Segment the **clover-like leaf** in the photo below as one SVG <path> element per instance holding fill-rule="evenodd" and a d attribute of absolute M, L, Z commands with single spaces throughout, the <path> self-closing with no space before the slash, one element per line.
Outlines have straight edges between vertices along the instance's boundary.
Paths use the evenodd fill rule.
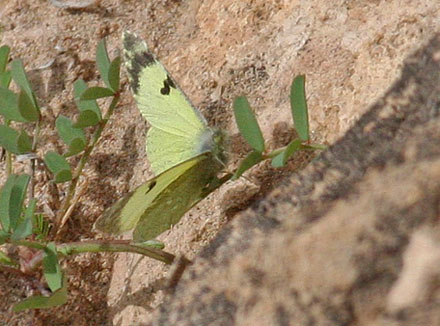
<path fill-rule="evenodd" d="M 8 151 L 15 154 L 25 154 L 31 152 L 32 148 L 32 143 L 31 139 L 24 130 L 18 131 L 8 126 L 4 125 L 0 125 L 0 146 L 4 148 Z"/>
<path fill-rule="evenodd" d="M 66 303 L 68 298 L 67 293 L 68 295 L 67 288 L 67 281 L 65 275 L 63 278 L 63 286 L 59 289 L 54 292 L 51 296 L 43 296 L 39 295 L 30 297 L 20 302 L 14 306 L 13 311 L 18 312 L 28 309 L 44 309 L 62 305 Z"/>
<path fill-rule="evenodd" d="M 90 100 L 95 100 L 100 98 L 109 97 L 114 95 L 114 93 L 111 89 L 102 87 L 92 87 L 85 90 L 80 99 L 81 101 Z"/>
<path fill-rule="evenodd" d="M 120 76 L 120 72 L 121 58 L 118 56 L 111 62 L 108 73 L 109 88 L 115 92 L 115 93 L 119 90 Z"/>
<path fill-rule="evenodd" d="M 29 97 L 26 92 L 22 89 L 19 94 L 18 99 L 18 109 L 20 113 L 21 116 L 28 122 L 33 122 L 38 120 L 40 115 L 39 111 L 34 105 Z"/>
<path fill-rule="evenodd" d="M 35 210 L 36 206 L 36 199 L 34 198 L 32 199 L 31 199 L 24 213 L 22 218 L 20 219 L 16 229 L 15 230 L 11 237 L 14 240 L 20 240 L 25 238 L 31 235 L 33 231 L 33 227 L 32 223 Z"/>
<path fill-rule="evenodd" d="M 242 96 L 236 98 L 233 105 L 236 122 L 240 131 L 242 135 L 253 149 L 258 152 L 262 153 L 265 148 L 264 139 L 260 128 L 254 114 L 253 113 L 246 97 Z"/>
<path fill-rule="evenodd" d="M 43 273 L 50 289 L 54 292 L 62 287 L 62 282 L 63 278 L 61 268 L 59 264 L 55 243 L 51 242 L 46 247 L 44 252 L 43 263 Z"/>
<path fill-rule="evenodd" d="M 8 70 L 1 73 L 0 74 L 0 87 L 8 88 L 12 79 L 12 75 L 10 70 Z"/>
<path fill-rule="evenodd" d="M 10 48 L 6 45 L 4 45 L 0 47 L 0 73 L 2 73 L 6 71 L 6 66 L 8 62 L 9 58 Z"/>
<path fill-rule="evenodd" d="M 38 109 L 38 105 L 36 101 L 35 96 L 33 92 L 30 84 L 28 80 L 21 60 L 15 60 L 11 63 L 11 67 L 12 77 L 15 83 L 24 91 L 25 91 L 35 108 Z"/>
<path fill-rule="evenodd" d="M 98 43 L 96 55 L 96 60 L 97 66 L 102 78 L 107 87 L 111 88 L 111 84 L 109 81 L 109 76 L 110 62 L 109 57 L 107 52 L 106 43 L 105 39 L 103 39 Z"/>
<path fill-rule="evenodd" d="M 295 77 L 291 85 L 290 95 L 291 109 L 295 128 L 299 136 L 302 141 L 309 141 L 309 132 L 308 111 L 306 98 L 305 91 L 305 76 L 303 75 Z"/>
<path fill-rule="evenodd" d="M 72 121 L 68 118 L 64 116 L 60 115 L 57 119 L 55 124 L 57 129 L 58 133 L 63 141 L 68 147 L 68 151 L 65 155 L 66 157 L 74 155 L 80 152 L 85 148 L 87 141 L 83 130 L 78 128 L 74 128 Z"/>
<path fill-rule="evenodd" d="M 74 98 L 79 110 L 80 110 L 80 114 L 73 126 L 76 128 L 83 128 L 96 125 L 102 120 L 101 112 L 95 100 L 81 100 L 82 94 L 87 90 L 87 86 L 83 80 L 79 78 L 74 84 Z"/>
<path fill-rule="evenodd" d="M 0 195 L 0 221 L 2 226 L 2 230 L 6 232 L 14 231 L 16 228 L 22 212 L 23 208 L 23 204 L 25 197 L 27 188 L 30 178 L 30 176 L 26 174 L 19 175 L 11 174 L 8 178 L 1 190 Z"/>
<path fill-rule="evenodd" d="M 6 88 L 0 86 L 0 113 L 5 119 L 14 121 L 23 122 L 27 121 L 20 113 L 18 106 L 18 98 L 17 94 Z"/>
<path fill-rule="evenodd" d="M 48 168 L 54 175 L 54 183 L 60 183 L 72 180 L 72 175 L 70 166 L 66 159 L 61 155 L 53 151 L 48 151 L 45 155 L 44 160 Z"/>

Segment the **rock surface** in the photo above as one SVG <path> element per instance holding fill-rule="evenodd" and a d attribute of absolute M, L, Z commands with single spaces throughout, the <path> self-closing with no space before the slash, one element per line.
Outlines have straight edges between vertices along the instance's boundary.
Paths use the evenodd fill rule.
<path fill-rule="evenodd" d="M 436 35 L 429 43 L 406 60 L 401 78 L 355 125 L 349 132 L 299 174 L 291 178 L 266 198 L 234 220 L 202 253 L 184 273 L 173 294 L 166 298 L 155 318 L 154 325 L 423 325 L 440 325 L 439 293 L 435 280 L 440 274 L 440 241 L 439 234 L 440 180 L 440 35 Z"/>

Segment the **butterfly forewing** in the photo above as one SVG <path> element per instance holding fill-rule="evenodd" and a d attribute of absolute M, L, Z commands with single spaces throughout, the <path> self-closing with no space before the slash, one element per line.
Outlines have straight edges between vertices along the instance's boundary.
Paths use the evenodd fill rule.
<path fill-rule="evenodd" d="M 209 129 L 204 118 L 191 104 L 185 95 L 178 87 L 167 71 L 148 49 L 145 42 L 133 34 L 125 32 L 123 36 L 125 62 L 130 78 L 132 87 L 139 110 L 146 120 L 152 125 L 147 135 L 147 153 L 153 171 L 157 174 L 179 163 L 199 154 L 200 143 Z M 163 151 L 164 147 L 164 140 L 176 148 L 174 152 Z M 180 151 L 177 155 L 175 151 Z"/>

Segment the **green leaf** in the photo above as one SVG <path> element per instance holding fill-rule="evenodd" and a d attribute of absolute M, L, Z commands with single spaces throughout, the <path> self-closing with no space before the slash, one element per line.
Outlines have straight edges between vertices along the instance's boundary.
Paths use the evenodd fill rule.
<path fill-rule="evenodd" d="M 102 119 L 101 112 L 95 100 L 80 100 L 81 96 L 87 88 L 87 86 L 83 80 L 79 79 L 74 84 L 74 95 L 75 101 L 80 111 L 80 114 L 77 120 L 73 126 L 76 128 L 84 128 L 89 126 L 93 126 L 99 123 Z"/>
<path fill-rule="evenodd" d="M 11 71 L 8 70 L 1 73 L 0 74 L 0 87 L 10 88 L 9 87 L 10 83 L 12 79 Z"/>
<path fill-rule="evenodd" d="M 22 117 L 19 111 L 18 106 L 18 97 L 15 93 L 8 89 L 0 86 L 0 114 L 8 120 L 16 121 L 21 122 L 26 122 L 27 120 Z"/>
<path fill-rule="evenodd" d="M 300 139 L 296 139 L 289 143 L 289 144 L 286 148 L 272 159 L 271 163 L 273 167 L 283 167 L 286 163 L 289 157 L 294 153 L 300 149 L 302 144 Z"/>
<path fill-rule="evenodd" d="M 4 45 L 0 47 L 0 73 L 1 73 L 5 72 L 9 57 L 10 49 L 7 45 Z"/>
<path fill-rule="evenodd" d="M 45 154 L 44 160 L 48 168 L 54 175 L 54 183 L 60 183 L 72 180 L 72 175 L 69 163 L 67 161 L 64 157 L 53 151 L 50 151 Z"/>
<path fill-rule="evenodd" d="M 86 83 L 81 79 L 79 79 L 75 81 L 73 87 L 74 85 L 74 97 L 75 101 L 79 101 L 80 98 L 84 91 L 88 88 Z"/>
<path fill-rule="evenodd" d="M 109 97 L 114 95 L 114 93 L 111 89 L 100 87 L 91 87 L 86 90 L 82 95 L 80 99 L 82 101 L 91 100 L 95 100 L 100 98 Z"/>
<path fill-rule="evenodd" d="M 33 296 L 26 299 L 20 302 L 13 307 L 13 312 L 19 312 L 28 309 L 42 309 L 49 308 L 62 305 L 66 303 L 68 298 L 67 293 L 67 282 L 66 277 L 63 277 L 63 287 L 56 291 L 49 297 L 41 296 Z"/>
<path fill-rule="evenodd" d="M 17 153 L 18 152 L 17 145 L 17 140 L 19 136 L 19 132 L 14 129 L 8 126 L 4 125 L 0 125 L 0 146 L 7 150 L 8 151 L 13 153 Z"/>
<path fill-rule="evenodd" d="M 62 283 L 63 277 L 60 265 L 59 265 L 56 248 L 55 243 L 51 242 L 46 247 L 44 251 L 43 264 L 43 272 L 48 285 L 52 292 L 54 292 L 62 287 Z"/>
<path fill-rule="evenodd" d="M 68 147 L 68 151 L 65 155 L 66 157 L 74 155 L 80 152 L 85 148 L 87 142 L 83 130 L 78 128 L 74 128 L 71 120 L 64 116 L 60 115 L 57 119 L 55 125 L 56 123 L 56 128 L 60 137 Z"/>
<path fill-rule="evenodd" d="M 17 139 L 17 148 L 18 154 L 24 154 L 28 153 L 32 151 L 32 141 L 31 139 L 24 130 L 20 130 L 19 136 Z"/>
<path fill-rule="evenodd" d="M 32 223 L 37 201 L 34 197 L 33 199 L 31 199 L 29 204 L 26 209 L 23 217 L 20 221 L 16 229 L 12 235 L 11 238 L 14 240 L 20 240 L 25 238 L 29 236 L 33 233 L 33 227 Z"/>
<path fill-rule="evenodd" d="M 0 125 L 0 146 L 4 148 L 12 153 L 17 154 L 25 154 L 31 152 L 32 147 L 32 143 L 30 137 L 22 129 L 19 134 L 19 132 L 12 128 L 4 125 Z"/>
<path fill-rule="evenodd" d="M 28 122 L 34 122 L 38 120 L 40 115 L 39 110 L 35 107 L 34 106 L 31 100 L 23 89 L 22 89 L 19 94 L 18 99 L 18 109 L 22 117 Z"/>
<path fill-rule="evenodd" d="M 26 194 L 26 190 L 31 176 L 25 174 L 19 175 L 11 174 L 8 178 L 1 190 L 0 195 L 0 221 L 2 228 L 5 232 L 9 232 L 16 229 L 17 224 L 21 215 L 24 199 Z"/>
<path fill-rule="evenodd" d="M 96 125 L 101 121 L 101 117 L 91 110 L 85 110 L 81 112 L 80 113 L 76 121 L 73 125 L 73 127 L 78 128 L 83 128 Z"/>
<path fill-rule="evenodd" d="M 291 107 L 293 120 L 294 122 L 295 128 L 299 136 L 302 141 L 309 141 L 309 131 L 308 112 L 305 91 L 305 75 L 301 75 L 294 78 L 291 86 L 290 97 Z"/>
<path fill-rule="evenodd" d="M 32 102 L 33 106 L 38 109 L 38 105 L 36 101 L 35 97 L 30 84 L 28 80 L 21 60 L 14 60 L 11 64 L 12 77 L 15 83 L 23 90 L 24 90 Z"/>
<path fill-rule="evenodd" d="M 11 190 L 9 204 L 9 213 L 10 225 L 11 229 L 15 231 L 19 222 L 22 213 L 24 200 L 26 196 L 26 191 L 30 180 L 30 176 L 26 174 L 22 174 L 15 177 L 14 184 Z"/>
<path fill-rule="evenodd" d="M 11 174 L 6 181 L 2 188 L 0 192 L 0 222 L 2 226 L 2 230 L 6 232 L 10 232 L 11 228 L 10 213 L 10 202 L 11 194 L 17 175 Z"/>
<path fill-rule="evenodd" d="M 105 39 L 102 39 L 98 44 L 97 48 L 96 57 L 97 66 L 103 80 L 107 87 L 111 88 L 111 84 L 108 77 L 109 77 L 110 62 L 107 51 L 106 47 L 106 43 Z"/>
<path fill-rule="evenodd" d="M 258 152 L 262 153 L 265 148 L 264 139 L 261 131 L 257 121 L 251 109 L 246 97 L 242 96 L 236 98 L 233 105 L 236 122 L 240 131 L 242 135 L 253 149 Z"/>
<path fill-rule="evenodd" d="M 231 179 L 233 180 L 237 180 L 242 174 L 253 166 L 257 164 L 263 160 L 263 158 L 262 153 L 257 151 L 253 151 L 243 160 Z"/>
<path fill-rule="evenodd" d="M 120 77 L 120 72 L 121 58 L 118 56 L 111 62 L 110 67 L 108 73 L 108 77 L 109 83 L 108 87 L 116 93 L 119 89 Z"/>

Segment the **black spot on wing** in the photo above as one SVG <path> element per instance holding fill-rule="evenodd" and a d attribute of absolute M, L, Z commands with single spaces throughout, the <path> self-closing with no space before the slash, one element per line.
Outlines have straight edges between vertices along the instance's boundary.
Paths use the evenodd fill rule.
<path fill-rule="evenodd" d="M 156 181 L 152 181 L 149 185 L 147 190 L 146 190 L 145 194 L 149 193 L 156 185 L 157 183 Z"/>
<path fill-rule="evenodd" d="M 148 49 L 144 41 L 135 35 L 128 33 L 124 35 L 123 45 L 124 45 L 126 59 L 129 63 L 127 69 L 130 75 L 131 83 L 131 87 L 134 93 L 137 93 L 139 88 L 139 81 L 141 72 L 147 67 L 151 65 L 156 63 L 156 58 L 146 49 Z"/>
<path fill-rule="evenodd" d="M 131 63 L 130 67 L 128 68 L 128 72 L 131 77 L 131 87 L 134 93 L 138 93 L 139 86 L 140 76 L 143 70 L 147 67 L 155 63 L 156 62 L 154 57 L 151 53 L 145 52 L 139 52 L 134 54 L 134 57 L 130 59 Z"/>
<path fill-rule="evenodd" d="M 171 79 L 169 75 L 167 75 L 167 79 L 163 82 L 164 84 L 163 89 L 162 87 L 160 91 L 162 95 L 169 95 L 171 90 L 171 88 L 176 88 L 174 81 Z"/>

